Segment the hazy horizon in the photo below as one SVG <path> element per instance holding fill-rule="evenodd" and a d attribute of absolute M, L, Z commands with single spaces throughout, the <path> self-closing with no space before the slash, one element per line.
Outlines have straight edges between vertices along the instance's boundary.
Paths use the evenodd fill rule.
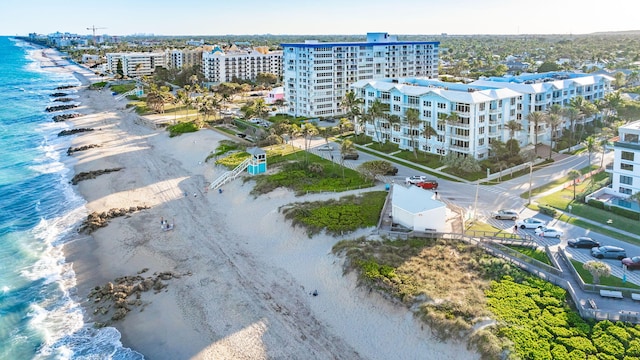
<path fill-rule="evenodd" d="M 385 32 L 395 35 L 418 35 L 437 36 L 442 34 L 467 36 L 472 35 L 585 35 L 604 32 L 628 32 L 640 30 L 635 12 L 626 10 L 636 9 L 637 5 L 634 0 L 610 0 L 603 8 L 595 9 L 582 1 L 574 0 L 561 1 L 541 0 L 525 7 L 519 2 L 504 0 L 486 0 L 481 3 L 470 0 L 454 0 L 447 2 L 428 0 L 405 0 L 392 3 L 382 0 L 353 0 L 349 2 L 338 0 L 313 1 L 309 0 L 276 0 L 269 3 L 254 0 L 202 3 L 196 0 L 170 1 L 166 0 L 129 2 L 122 0 L 112 0 L 106 7 L 104 3 L 72 1 L 61 3 L 42 0 L 14 3 L 0 3 L 0 10 L 3 20 L 0 24 L 0 33 L 5 36 L 26 35 L 30 33 L 48 34 L 56 32 L 91 35 L 94 26 L 98 35 L 106 34 L 114 36 L 152 35 L 157 36 L 256 36 L 263 35 L 286 36 L 306 36 L 364 35 L 368 32 Z M 603 16 L 603 11 L 610 12 L 610 16 Z"/>

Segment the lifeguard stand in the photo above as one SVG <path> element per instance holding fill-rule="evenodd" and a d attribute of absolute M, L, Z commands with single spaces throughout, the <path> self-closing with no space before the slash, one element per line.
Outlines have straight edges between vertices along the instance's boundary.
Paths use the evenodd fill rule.
<path fill-rule="evenodd" d="M 251 155 L 250 162 L 247 167 L 247 171 L 251 174 L 254 175 L 266 172 L 267 167 L 266 152 L 262 149 L 258 147 L 253 147 L 246 150 Z"/>

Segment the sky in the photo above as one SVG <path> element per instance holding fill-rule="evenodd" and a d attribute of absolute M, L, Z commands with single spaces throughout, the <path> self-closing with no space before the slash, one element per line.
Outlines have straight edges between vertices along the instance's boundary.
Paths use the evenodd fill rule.
<path fill-rule="evenodd" d="M 596 2 L 592 0 L 398 0 L 151 0 L 113 0 L 105 1 L 83 0 L 0 0 L 0 35 L 26 35 L 30 33 L 48 34 L 56 31 L 90 35 L 94 26 L 97 33 L 120 36 L 138 34 L 173 35 L 251 35 L 255 34 L 294 35 L 364 35 L 368 32 L 386 32 L 392 35 L 487 34 L 585 34 L 594 32 L 640 30 L 639 12 L 640 4 L 639 0 L 611 0 Z"/>

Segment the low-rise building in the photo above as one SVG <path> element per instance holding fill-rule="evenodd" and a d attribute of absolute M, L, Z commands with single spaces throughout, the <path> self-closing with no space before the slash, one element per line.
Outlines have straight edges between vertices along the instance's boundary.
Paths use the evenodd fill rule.
<path fill-rule="evenodd" d="M 431 153 L 445 155 L 451 152 L 481 160 L 489 157 L 490 145 L 495 140 L 506 142 L 514 138 L 522 148 L 535 142 L 536 136 L 539 143 L 550 144 L 551 134 L 548 128 L 542 123 L 535 130 L 526 117 L 533 111 L 546 112 L 554 105 L 568 106 L 572 98 L 579 96 L 590 102 L 602 98 L 612 90 L 611 85 L 612 78 L 607 76 L 555 72 L 543 74 L 529 74 L 479 80 L 468 84 L 443 82 L 435 80 L 412 78 L 361 80 L 351 85 L 357 96 L 365 101 L 364 108 L 365 113 L 375 100 L 382 102 L 388 110 L 388 115 L 397 115 L 401 121 L 394 123 L 386 115 L 367 122 L 364 131 L 375 141 L 397 143 L 401 149 L 417 149 Z M 409 108 L 418 109 L 420 118 L 419 126 L 410 125 L 404 116 Z M 430 127 L 436 131 L 427 138 L 425 130 Z M 584 122 L 592 121 L 593 117 L 580 119 Z"/>
<path fill-rule="evenodd" d="M 148 75 L 152 74 L 155 71 L 156 67 L 167 67 L 167 58 L 165 52 L 145 53 L 134 52 L 132 53 L 106 53 L 107 63 L 107 70 L 112 73 L 117 74 L 119 62 L 124 76 L 133 77 Z"/>
<path fill-rule="evenodd" d="M 215 83 L 230 82 L 235 79 L 244 80 L 255 80 L 258 74 L 263 73 L 270 73 L 280 77 L 282 74 L 282 51 L 268 52 L 261 48 L 250 50 L 224 51 L 216 46 L 212 51 L 203 53 L 202 60 L 202 70 L 206 80 Z"/>

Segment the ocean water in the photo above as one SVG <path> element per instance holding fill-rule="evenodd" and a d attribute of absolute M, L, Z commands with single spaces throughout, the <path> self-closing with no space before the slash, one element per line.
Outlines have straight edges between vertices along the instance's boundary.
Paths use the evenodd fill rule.
<path fill-rule="evenodd" d="M 86 216 L 85 202 L 69 184 L 74 163 L 72 158 L 65 154 L 71 137 L 58 137 L 57 133 L 70 127 L 65 122 L 55 123 L 52 119 L 53 113 L 45 113 L 45 107 L 69 103 L 54 102 L 50 94 L 59 91 L 69 93 L 75 90 L 55 90 L 60 85 L 80 85 L 79 81 L 70 74 L 53 73 L 51 69 L 43 68 L 30 55 L 38 49 L 29 44 L 9 37 L 0 37 L 0 359 L 143 359 L 143 355 L 122 346 L 119 332 L 111 327 L 95 329 L 83 313 L 75 293 L 75 275 L 70 265 L 66 263 L 61 247 L 67 242 L 78 238 L 75 229 Z"/>

